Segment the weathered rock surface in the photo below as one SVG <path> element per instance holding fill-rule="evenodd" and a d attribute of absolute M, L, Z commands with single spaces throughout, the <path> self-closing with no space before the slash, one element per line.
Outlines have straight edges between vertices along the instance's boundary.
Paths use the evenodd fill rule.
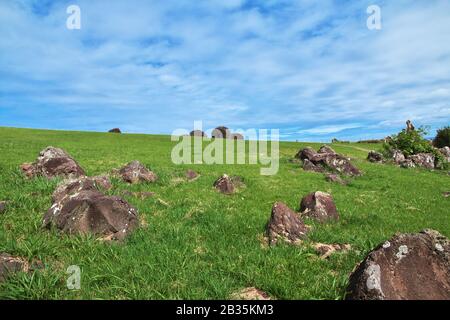
<path fill-rule="evenodd" d="M 158 178 L 156 174 L 149 170 L 143 165 L 140 162 L 135 160 L 129 163 L 120 169 L 118 173 L 124 181 L 132 184 L 142 182 L 155 182 Z"/>
<path fill-rule="evenodd" d="M 293 244 L 297 243 L 303 239 L 305 239 L 309 229 L 304 223 L 298 214 L 291 209 L 285 204 L 281 202 L 276 202 L 273 206 L 271 216 L 267 226 L 267 234 L 269 245 L 275 245 L 280 239 Z"/>
<path fill-rule="evenodd" d="M 347 293 L 347 299 L 366 300 L 450 300 L 450 240 L 435 231 L 429 229 L 415 234 L 398 234 L 389 240 L 375 248 L 356 268 L 350 277 Z"/>
<path fill-rule="evenodd" d="M 6 253 L 1 253 L 0 256 L 0 282 L 1 282 L 5 281 L 7 277 L 14 273 L 19 272 L 28 272 L 29 270 L 29 265 L 27 261 L 27 260 L 22 258 L 13 256 Z"/>
<path fill-rule="evenodd" d="M 371 162 L 378 163 L 382 163 L 384 160 L 383 155 L 380 153 L 372 150 L 372 151 L 369 152 L 367 159 Z"/>
<path fill-rule="evenodd" d="M 319 153 L 310 147 L 306 147 L 298 152 L 295 157 L 302 160 L 307 170 L 319 172 L 326 171 L 332 171 L 351 176 L 356 176 L 361 174 L 360 170 L 353 165 L 348 158 L 338 154 L 331 148 L 327 146 L 323 146 L 319 149 Z"/>
<path fill-rule="evenodd" d="M 303 168 L 305 171 L 309 171 L 321 173 L 325 172 L 325 169 L 321 166 L 317 166 L 312 163 L 312 162 L 307 159 L 304 159 L 303 162 Z"/>
<path fill-rule="evenodd" d="M 43 227 L 49 228 L 53 226 L 65 233 L 72 234 L 91 234 L 110 237 L 115 240 L 121 240 L 139 225 L 137 211 L 125 201 L 118 197 L 105 195 L 100 192 L 96 183 L 91 178 L 86 178 L 76 181 L 69 181 L 60 185 L 55 191 L 52 197 L 54 201 L 54 203 L 44 216 L 43 223 Z"/>
<path fill-rule="evenodd" d="M 50 179 L 58 176 L 67 177 L 77 177 L 84 176 L 85 172 L 71 156 L 60 148 L 48 147 L 42 151 L 41 151 L 37 159 L 34 163 L 25 163 L 20 166 L 25 175 L 30 178 L 37 176 L 42 176 Z"/>
<path fill-rule="evenodd" d="M 228 175 L 224 174 L 214 182 L 214 187 L 219 191 L 222 193 L 226 194 L 230 194 L 234 193 L 235 189 L 235 186 L 232 180 Z"/>
<path fill-rule="evenodd" d="M 232 294 L 231 293 L 230 299 L 233 300 L 271 300 L 270 296 L 266 293 L 254 287 L 248 287 L 250 288 L 245 288 L 239 291 Z"/>
<path fill-rule="evenodd" d="M 332 244 L 318 243 L 314 243 L 313 246 L 316 251 L 320 256 L 321 259 L 326 259 L 334 253 L 337 252 L 345 252 L 350 250 L 351 246 L 348 244 Z"/>
<path fill-rule="evenodd" d="M 300 206 L 301 215 L 314 219 L 320 222 L 325 222 L 329 220 L 339 220 L 339 215 L 331 195 L 323 192 L 318 191 L 309 194 L 304 197 L 301 201 Z"/>
<path fill-rule="evenodd" d="M 410 159 L 406 159 L 404 160 L 400 163 L 400 165 L 401 167 L 406 168 L 415 168 L 416 166 L 414 162 Z"/>
<path fill-rule="evenodd" d="M 434 169 L 435 165 L 435 156 L 431 153 L 421 153 L 413 155 L 412 155 L 407 158 L 411 160 L 412 160 L 416 166 L 422 167 L 428 169 Z"/>
<path fill-rule="evenodd" d="M 94 190 L 102 190 L 100 189 L 108 190 L 112 188 L 111 182 L 108 177 L 104 176 L 99 176 L 95 177 L 81 177 L 77 179 L 68 179 L 59 184 L 53 193 L 52 198 L 53 202 L 61 201 L 64 197 L 68 195 L 72 195 L 77 192 L 81 191 Z"/>
<path fill-rule="evenodd" d="M 207 134 L 204 132 L 200 130 L 194 130 L 190 132 L 190 136 L 199 137 L 203 137 L 207 138 Z"/>
<path fill-rule="evenodd" d="M 325 176 L 326 181 L 336 183 L 343 185 L 347 185 L 347 181 L 346 181 L 339 176 L 339 175 L 331 173 L 327 174 Z"/>
<path fill-rule="evenodd" d="M 401 164 L 405 161 L 405 157 L 403 153 L 399 150 L 393 150 L 392 153 L 392 157 L 393 161 L 397 164 Z"/>
<path fill-rule="evenodd" d="M 337 154 L 334 149 L 333 149 L 330 147 L 326 145 L 324 145 L 319 148 L 318 153 L 332 154 L 333 155 Z"/>
<path fill-rule="evenodd" d="M 120 128 L 114 128 L 108 131 L 110 133 L 116 133 L 120 134 L 121 132 Z"/>

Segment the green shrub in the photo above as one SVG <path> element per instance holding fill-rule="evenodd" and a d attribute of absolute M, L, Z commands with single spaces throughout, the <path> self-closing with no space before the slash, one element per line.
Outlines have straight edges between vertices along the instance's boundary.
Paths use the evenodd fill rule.
<path fill-rule="evenodd" d="M 383 146 L 384 150 L 388 152 L 396 149 L 401 151 L 405 156 L 408 156 L 420 153 L 435 153 L 433 147 L 429 141 L 423 137 L 428 133 L 424 127 L 420 127 L 419 129 L 413 130 L 408 131 L 404 129 L 396 135 L 392 135 L 390 140 L 387 141 Z"/>
<path fill-rule="evenodd" d="M 450 126 L 447 126 L 443 128 L 437 130 L 437 134 L 433 141 L 433 145 L 438 148 L 442 148 L 446 146 L 450 146 Z"/>

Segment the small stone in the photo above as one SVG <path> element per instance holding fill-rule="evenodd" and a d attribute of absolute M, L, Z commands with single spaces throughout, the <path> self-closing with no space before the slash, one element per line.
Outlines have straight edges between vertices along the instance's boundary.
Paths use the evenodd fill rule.
<path fill-rule="evenodd" d="M 250 288 L 245 288 L 239 291 L 232 294 L 231 293 L 230 299 L 233 300 L 271 300 L 270 296 L 266 293 L 254 287 L 248 287 Z"/>
<path fill-rule="evenodd" d="M 192 181 L 198 178 L 199 177 L 198 173 L 190 169 L 188 170 L 187 170 L 185 175 L 188 180 Z"/>
<path fill-rule="evenodd" d="M 129 163 L 120 169 L 118 173 L 124 181 L 132 184 L 142 182 L 155 182 L 158 178 L 156 174 L 149 170 L 143 165 L 138 161 L 135 160 Z"/>
<path fill-rule="evenodd" d="M 339 215 L 331 195 L 323 192 L 318 191 L 309 194 L 301 199 L 300 207 L 301 215 L 314 219 L 320 222 L 325 222 L 329 220 L 339 220 Z"/>
<path fill-rule="evenodd" d="M 351 246 L 348 244 L 332 244 L 317 243 L 313 244 L 314 249 L 320 254 L 320 258 L 322 259 L 326 259 L 334 253 L 337 252 L 345 252 L 350 250 Z"/>
<path fill-rule="evenodd" d="M 269 245 L 275 245 L 278 241 L 280 239 L 292 244 L 297 244 L 303 239 L 305 239 L 309 229 L 304 223 L 298 214 L 291 209 L 285 204 L 281 202 L 276 202 L 273 206 L 271 216 L 267 226 L 267 234 Z"/>
<path fill-rule="evenodd" d="M 335 174 L 326 174 L 325 177 L 326 181 L 336 183 L 343 185 L 347 185 L 347 182 L 340 177 L 339 175 Z"/>
<path fill-rule="evenodd" d="M 214 182 L 214 187 L 219 191 L 222 193 L 227 194 L 231 194 L 235 192 L 235 188 L 234 184 L 232 180 L 228 175 L 224 174 L 218 179 Z"/>

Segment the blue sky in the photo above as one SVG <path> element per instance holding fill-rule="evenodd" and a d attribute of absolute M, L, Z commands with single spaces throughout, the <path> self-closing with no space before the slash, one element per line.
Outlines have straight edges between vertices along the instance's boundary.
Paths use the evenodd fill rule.
<path fill-rule="evenodd" d="M 399 1 L 233 0 L 170 0 L 166 1 L 146 0 L 96 0 L 74 1 L 10 0 L 0 2 L 0 126 L 103 131 L 116 127 L 135 133 L 170 133 L 179 128 L 191 129 L 195 120 L 202 120 L 206 129 L 223 124 L 234 129 L 263 128 L 279 128 L 283 140 L 327 141 L 334 137 L 349 140 L 380 138 L 400 130 L 408 118 L 418 125 L 429 125 L 433 135 L 435 128 L 450 124 L 450 1 Z M 66 29 L 66 8 L 72 4 L 80 5 L 82 30 Z M 374 3 L 381 7 L 382 30 L 368 30 L 366 7 Z"/>

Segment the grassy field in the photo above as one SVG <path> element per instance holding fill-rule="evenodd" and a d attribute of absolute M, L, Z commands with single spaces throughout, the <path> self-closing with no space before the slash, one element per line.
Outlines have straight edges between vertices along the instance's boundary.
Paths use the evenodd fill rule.
<path fill-rule="evenodd" d="M 174 144 L 168 136 L 67 132 L 0 128 L 0 199 L 9 201 L 8 211 L 0 216 L 0 251 L 41 260 L 45 266 L 43 270 L 28 274 L 16 274 L 0 286 L 0 298 L 51 299 L 227 299 L 231 292 L 254 285 L 277 299 L 340 299 L 344 297 L 348 276 L 356 264 L 376 245 L 398 232 L 416 232 L 425 228 L 435 229 L 450 238 L 450 200 L 441 194 L 450 189 L 449 176 L 442 172 L 431 172 L 419 169 L 404 169 L 389 165 L 372 164 L 365 160 L 368 149 L 378 149 L 380 145 L 348 144 L 331 145 L 336 151 L 351 157 L 364 174 L 346 186 L 326 182 L 323 175 L 303 171 L 298 164 L 290 161 L 299 149 L 306 146 L 318 148 L 321 144 L 280 142 L 280 169 L 276 176 L 261 176 L 257 165 L 173 165 L 169 155 Z M 129 185 L 113 179 L 114 188 L 107 193 L 120 195 L 123 190 L 156 192 L 155 196 L 144 200 L 132 197 L 124 198 L 138 209 L 143 226 L 132 234 L 124 243 L 103 243 L 92 237 L 68 236 L 41 228 L 43 214 L 51 205 L 51 195 L 58 182 L 41 179 L 26 180 L 18 169 L 21 163 L 34 161 L 39 151 L 50 145 L 62 148 L 69 152 L 90 175 L 104 174 L 132 160 L 139 160 L 159 175 L 159 182 L 152 184 Z M 322 225 L 307 221 L 313 228 L 309 241 L 328 243 L 348 243 L 353 246 L 350 252 L 336 254 L 322 261 L 309 246 L 280 245 L 269 249 L 262 240 L 274 201 L 283 201 L 297 211 L 301 197 L 317 189 L 333 194 L 341 218 L 339 222 Z M 223 173 L 242 176 L 247 186 L 236 194 L 228 196 L 217 193 L 211 184 Z M 82 271 L 81 291 L 68 290 L 66 268 L 71 265 L 79 265 Z M 201 174 L 200 178 L 188 183 L 183 174 L 190 167 Z"/>

